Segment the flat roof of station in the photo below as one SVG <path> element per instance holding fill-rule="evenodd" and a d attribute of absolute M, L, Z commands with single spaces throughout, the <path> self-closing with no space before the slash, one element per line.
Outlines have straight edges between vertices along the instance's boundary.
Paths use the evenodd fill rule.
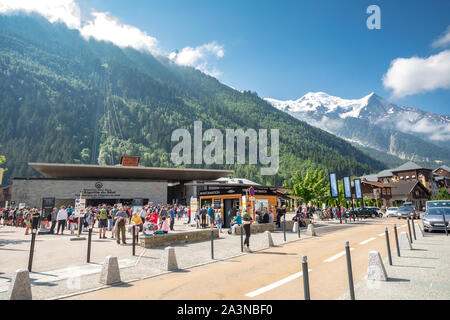
<path fill-rule="evenodd" d="M 45 178 L 120 178 L 149 179 L 175 181 L 208 180 L 214 180 L 219 178 L 228 176 L 235 173 L 231 170 L 195 169 L 191 168 L 171 168 L 149 167 L 131 167 L 118 165 L 116 166 L 91 165 L 85 164 L 69 164 L 47 163 L 28 163 L 30 167 L 36 170 Z"/>

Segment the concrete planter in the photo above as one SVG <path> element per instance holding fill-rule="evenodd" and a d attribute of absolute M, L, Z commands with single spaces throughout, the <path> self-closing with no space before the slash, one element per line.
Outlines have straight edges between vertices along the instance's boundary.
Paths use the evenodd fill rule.
<path fill-rule="evenodd" d="M 253 233 L 261 233 L 267 231 L 271 231 L 275 230 L 275 223 L 270 223 L 264 224 L 252 223 L 250 229 L 252 234 Z M 237 227 L 233 228 L 233 234 L 238 235 L 242 234 L 241 233 L 241 229 L 240 227 Z"/>
<path fill-rule="evenodd" d="M 202 229 L 204 230 L 198 230 L 183 232 L 178 232 L 148 236 L 140 236 L 140 246 L 146 248 L 165 247 L 170 246 L 174 244 L 186 243 L 209 240 L 211 239 L 211 230 L 213 230 L 214 234 L 214 238 L 219 238 L 219 229 Z"/>

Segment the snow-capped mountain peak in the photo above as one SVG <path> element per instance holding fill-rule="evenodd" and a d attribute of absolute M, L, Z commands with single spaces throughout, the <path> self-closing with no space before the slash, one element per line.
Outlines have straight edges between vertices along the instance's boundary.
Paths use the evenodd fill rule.
<path fill-rule="evenodd" d="M 280 110 L 288 112 L 302 112 L 300 113 L 308 112 L 325 115 L 335 115 L 343 119 L 349 117 L 354 117 L 359 118 L 361 110 L 367 106 L 370 100 L 377 97 L 374 92 L 360 99 L 345 99 L 330 95 L 324 92 L 309 92 L 297 100 L 290 100 L 284 101 L 268 98 L 264 99 Z"/>
<path fill-rule="evenodd" d="M 414 108 L 399 106 L 384 99 L 373 92 L 363 98 L 357 99 L 345 99 L 330 95 L 324 92 L 309 92 L 297 100 L 288 100 L 284 101 L 268 98 L 264 99 L 278 109 L 289 113 L 295 117 L 313 124 L 319 123 L 322 126 L 326 126 L 326 121 L 333 120 L 333 126 L 340 124 L 337 122 L 349 118 L 353 118 L 370 121 L 368 123 L 379 125 L 380 127 L 393 129 L 414 135 L 423 139 L 448 147 L 450 144 L 450 115 L 440 115 Z"/>

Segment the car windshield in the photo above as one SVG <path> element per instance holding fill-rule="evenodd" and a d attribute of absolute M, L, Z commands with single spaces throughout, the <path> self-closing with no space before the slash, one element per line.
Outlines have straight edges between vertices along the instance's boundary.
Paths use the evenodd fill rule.
<path fill-rule="evenodd" d="M 414 207 L 410 206 L 403 206 L 399 208 L 399 211 L 413 211 L 414 209 Z"/>
<path fill-rule="evenodd" d="M 395 207 L 391 208 L 386 209 L 389 211 L 396 211 L 399 209 Z"/>
<path fill-rule="evenodd" d="M 427 202 L 427 206 L 428 208 L 439 207 L 450 207 L 450 200 L 448 200 L 443 201 L 429 201 Z"/>
<path fill-rule="evenodd" d="M 426 211 L 426 215 L 441 215 L 445 214 L 446 215 L 450 215 L 450 208 L 429 208 L 427 212 Z"/>

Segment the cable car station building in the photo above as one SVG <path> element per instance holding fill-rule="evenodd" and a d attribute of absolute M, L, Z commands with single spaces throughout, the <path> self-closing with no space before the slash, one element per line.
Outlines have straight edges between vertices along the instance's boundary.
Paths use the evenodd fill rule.
<path fill-rule="evenodd" d="M 111 166 L 76 164 L 28 163 L 31 167 L 40 173 L 41 178 L 13 178 L 11 201 L 14 200 L 16 204 L 23 203 L 27 206 L 31 207 L 35 206 L 39 208 L 44 198 L 54 198 L 54 206 L 69 205 L 74 206 L 75 199 L 82 197 L 86 199 L 86 206 L 104 204 L 112 205 L 118 203 L 125 205 L 165 204 L 170 203 L 189 204 L 190 197 L 196 197 L 197 187 L 187 187 L 185 183 L 200 180 L 213 180 L 233 174 L 231 170 L 213 170 L 182 168 L 160 168 L 137 166 L 139 160 L 133 165 L 127 164 L 125 159 L 121 159 L 121 165 Z"/>

